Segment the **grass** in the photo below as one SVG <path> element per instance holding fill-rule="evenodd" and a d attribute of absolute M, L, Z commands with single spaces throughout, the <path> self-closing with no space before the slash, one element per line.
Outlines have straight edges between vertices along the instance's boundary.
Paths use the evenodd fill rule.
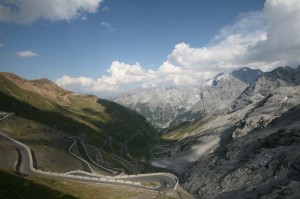
<path fill-rule="evenodd" d="M 198 132 L 202 130 L 202 126 L 211 121 L 215 119 L 215 116 L 208 116 L 210 117 L 202 118 L 200 119 L 190 123 L 184 124 L 175 128 L 176 129 L 171 129 L 167 132 L 165 133 L 161 136 L 162 140 L 173 141 L 178 141 L 182 139 L 187 135 L 189 135 L 193 133 Z"/>
<path fill-rule="evenodd" d="M 160 185 L 156 182 L 145 182 L 147 183 L 142 183 L 142 185 L 155 188 L 159 186 Z"/>
<path fill-rule="evenodd" d="M 140 161 L 142 166 L 148 167 L 149 150 L 155 143 L 156 130 L 146 122 L 145 118 L 130 110 L 110 101 L 99 99 L 95 96 L 85 95 L 80 95 L 64 90 L 44 79 L 32 81 L 24 80 L 14 76 L 0 73 L 0 110 L 10 112 L 15 112 L 15 116 L 7 120 L 0 123 L 0 130 L 5 129 L 8 134 L 21 141 L 29 145 L 34 151 L 39 160 L 38 165 L 46 169 L 55 169 L 54 163 L 59 164 L 60 159 L 66 160 L 63 164 L 70 162 L 69 157 L 64 156 L 68 136 L 84 136 L 86 143 L 90 144 L 96 147 L 101 147 L 108 136 L 112 136 L 112 145 L 117 156 L 120 152 L 121 144 L 137 133 L 137 135 L 126 144 L 132 157 Z M 70 166 L 72 169 L 76 167 L 76 163 L 71 162 Z M 109 154 L 114 152 L 108 148 L 105 148 Z M 117 166 L 113 159 L 108 161 Z M 56 169 L 61 170 L 61 165 Z"/>
<path fill-rule="evenodd" d="M 14 198 L 16 199 L 27 198 L 25 199 L 35 198 L 54 199 L 58 198 L 65 199 L 73 199 L 78 198 L 73 196 L 48 187 L 42 184 L 40 184 L 36 182 L 23 177 L 19 177 L 14 174 L 5 172 L 4 171 L 0 171 L 0 192 L 1 198 L 6 199 Z M 44 183 L 48 183 L 52 185 L 53 181 L 48 180 Z"/>
<path fill-rule="evenodd" d="M 1 168 L 3 169 L 14 168 L 15 166 L 16 161 L 18 160 L 18 156 L 17 152 L 14 147 L 10 145 L 5 142 L 3 142 L 0 138 L 0 170 Z M 10 155 L 7 155 L 8 154 Z"/>
<path fill-rule="evenodd" d="M 3 133 L 7 134 L 20 141 L 24 143 L 30 147 L 34 153 L 37 160 L 37 165 L 39 169 L 48 171 L 59 172 L 64 172 L 72 170 L 76 170 L 81 168 L 81 164 L 75 159 L 66 153 L 66 148 L 70 141 L 64 133 L 59 131 L 55 129 L 39 123 L 19 117 L 13 116 L 5 121 L 0 123 L 0 129 Z M 3 154 L 3 156 L 10 156 L 12 152 L 17 151 L 14 149 L 7 154 Z"/>
<path fill-rule="evenodd" d="M 27 177 L 18 175 L 11 172 L 0 170 L 0 197 L 3 199 L 34 199 L 38 198 L 49 199 L 100 199 L 143 198 L 147 199 L 154 198 L 161 199 L 166 197 L 161 196 L 157 194 L 149 193 L 143 193 L 143 191 L 137 191 L 133 189 L 127 189 L 120 187 L 108 187 L 101 185 L 96 185 L 80 183 L 68 181 L 61 181 L 52 179 L 48 179 L 37 177 Z"/>

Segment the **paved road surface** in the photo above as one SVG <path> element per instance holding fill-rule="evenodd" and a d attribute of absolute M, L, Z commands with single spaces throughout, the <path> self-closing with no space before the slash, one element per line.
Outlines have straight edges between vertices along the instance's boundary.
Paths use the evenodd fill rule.
<path fill-rule="evenodd" d="M 124 171 L 125 170 L 121 169 L 110 168 L 103 165 L 101 165 L 94 161 L 92 159 L 87 152 L 83 142 L 81 138 L 79 137 L 74 137 L 73 139 L 77 140 L 76 141 L 79 152 L 84 158 L 84 159 L 88 161 L 99 168 L 100 168 L 114 175 L 120 175 L 124 173 Z"/>
<path fill-rule="evenodd" d="M 91 173 L 93 173 L 93 171 L 91 167 L 88 162 L 75 154 L 71 151 L 72 147 L 76 144 L 76 140 L 74 139 L 67 148 L 66 151 L 67 153 L 79 161 L 80 161 L 80 162 L 82 165 L 84 171 Z"/>
<path fill-rule="evenodd" d="M 32 154 L 30 150 L 27 146 L 20 142 L 0 132 L 0 140 L 4 141 L 16 147 L 19 153 L 19 159 L 18 168 L 19 172 L 29 175 L 35 176 L 59 178 L 60 179 L 76 181 L 94 183 L 102 183 L 109 184 L 118 185 L 136 188 L 140 189 L 156 191 L 166 193 L 174 191 L 177 182 L 177 178 L 173 174 L 163 173 L 144 174 L 127 176 L 122 176 L 114 177 L 97 175 L 85 172 L 80 172 L 85 174 L 87 176 L 79 175 L 62 174 L 56 173 L 44 172 L 40 170 L 33 168 Z M 160 184 L 160 186 L 155 188 L 143 186 L 141 183 L 146 183 L 148 182 L 156 182 Z M 169 186 L 166 186 L 166 182 L 168 182 Z"/>

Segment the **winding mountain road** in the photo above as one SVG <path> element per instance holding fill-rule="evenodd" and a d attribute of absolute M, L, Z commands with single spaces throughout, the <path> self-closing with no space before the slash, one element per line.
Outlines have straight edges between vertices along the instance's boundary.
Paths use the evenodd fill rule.
<path fill-rule="evenodd" d="M 164 193 L 169 193 L 174 192 L 178 185 L 178 180 L 176 176 L 172 174 L 168 173 L 157 173 L 145 174 L 133 175 L 125 176 L 127 175 L 113 177 L 107 176 L 98 175 L 91 173 L 81 171 L 77 173 L 85 174 L 83 175 L 76 175 L 76 171 L 62 174 L 58 173 L 46 172 L 39 170 L 33 167 L 33 161 L 31 151 L 29 147 L 22 143 L 0 132 L 0 140 L 4 141 L 15 147 L 18 151 L 19 157 L 17 166 L 18 166 L 17 170 L 22 173 L 32 176 L 37 176 L 49 178 L 55 178 L 59 179 L 76 181 L 80 182 L 95 183 L 100 183 L 120 186 L 124 186 L 134 188 Z M 146 183 L 158 183 L 157 187 L 144 186 Z"/>
<path fill-rule="evenodd" d="M 83 140 L 79 137 L 74 137 L 70 138 L 75 140 L 74 141 L 77 145 L 79 153 L 80 153 L 83 158 L 97 167 L 106 171 L 114 175 L 120 175 L 124 174 L 124 170 L 122 169 L 112 168 L 106 167 L 108 166 L 101 165 L 94 161 L 92 159 L 89 155 L 84 145 Z M 72 153 L 70 149 L 75 145 L 71 145 L 68 151 L 75 156 L 77 156 L 76 155 Z"/>
<path fill-rule="evenodd" d="M 87 161 L 80 157 L 75 154 L 71 151 L 73 147 L 76 143 L 76 139 L 74 139 L 67 148 L 67 153 L 79 161 L 80 161 L 84 170 L 85 171 L 91 173 L 93 173 L 93 171 L 91 167 Z"/>

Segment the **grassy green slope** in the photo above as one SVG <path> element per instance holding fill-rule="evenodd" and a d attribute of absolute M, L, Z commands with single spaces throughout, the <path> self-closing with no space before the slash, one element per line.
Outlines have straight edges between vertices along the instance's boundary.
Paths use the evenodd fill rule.
<path fill-rule="evenodd" d="M 93 185 L 77 183 L 75 182 L 54 180 L 35 177 L 30 177 L 18 176 L 11 172 L 5 171 L 0 171 L 0 198 L 7 199 L 23 199 L 34 199 L 38 198 L 49 199 L 75 199 L 79 198 L 84 199 L 99 199 L 142 198 L 148 199 L 153 198 L 168 198 L 170 197 L 162 196 L 157 194 L 140 192 L 132 189 L 130 190 L 118 187 L 107 187 L 99 185 Z"/>
<path fill-rule="evenodd" d="M 113 102 L 100 99 L 94 96 L 86 95 L 81 95 L 62 89 L 48 80 L 44 79 L 29 81 L 12 74 L 6 73 L 0 73 L 0 110 L 11 112 L 15 112 L 15 116 L 0 123 L 0 130 L 13 136 L 29 145 L 33 149 L 38 160 L 38 165 L 47 169 L 52 169 L 51 165 L 60 164 L 61 159 L 65 159 L 66 162 L 71 161 L 70 166 L 73 169 L 77 167 L 75 161 L 68 157 L 64 151 L 69 141 L 66 137 L 75 135 L 80 136 L 84 136 L 86 143 L 99 147 L 103 145 L 108 137 L 112 137 L 111 148 L 106 145 L 103 149 L 112 154 L 121 155 L 121 144 L 131 138 L 127 143 L 127 147 L 132 157 L 137 160 L 147 160 L 149 150 L 155 141 L 156 131 L 146 121 L 142 116 Z M 124 159 L 131 159 L 123 154 Z M 45 157 L 45 153 L 49 153 L 49 157 Z M 61 168 L 65 164 L 61 164 Z"/>

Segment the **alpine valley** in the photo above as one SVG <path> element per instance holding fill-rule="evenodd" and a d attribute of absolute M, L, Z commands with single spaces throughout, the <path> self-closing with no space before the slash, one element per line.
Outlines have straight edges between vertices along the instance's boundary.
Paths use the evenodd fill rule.
<path fill-rule="evenodd" d="M 222 73 L 202 84 L 176 88 L 156 88 L 145 90 L 138 90 L 122 94 L 115 101 L 145 116 L 161 133 L 161 139 L 150 151 L 152 165 L 158 167 L 170 170 L 180 176 L 180 181 L 185 189 L 197 198 L 296 198 L 300 196 L 300 104 L 300 66 L 295 68 L 287 66 L 277 68 L 269 72 L 264 72 L 247 68 L 243 68 L 227 73 Z"/>
<path fill-rule="evenodd" d="M 79 94 L 63 89 L 47 79 L 27 80 L 10 73 L 0 73 L 0 105 L 1 117 L 0 128 L 1 132 L 27 145 L 31 150 L 34 169 L 54 172 L 66 176 L 72 171 L 74 175 L 80 173 L 81 178 L 97 175 L 99 181 L 102 177 L 106 183 L 113 178 L 116 185 L 130 181 L 132 187 L 123 188 L 122 195 L 114 195 L 115 198 L 239 198 L 300 198 L 300 66 L 294 67 L 285 66 L 266 72 L 245 67 L 231 72 L 222 73 L 202 84 L 168 88 L 136 89 L 118 96 L 112 101 L 100 99 L 96 96 Z M 0 167 L 3 172 L 1 178 L 11 182 L 18 181 L 10 169 L 18 167 L 20 159 L 20 150 L 15 151 L 13 147 L 0 139 Z M 48 187 L 52 184 L 61 183 L 60 187 L 65 187 L 63 193 L 57 188 L 59 195 L 81 194 L 67 187 L 71 182 L 54 181 L 31 178 L 28 181 L 39 186 Z M 85 196 L 93 191 L 85 184 L 88 188 L 82 189 Z M 110 190 L 100 190 L 106 194 L 115 194 L 114 188 Z M 10 192 L 2 192 L 0 188 L 1 195 L 12 196 Z M 72 188 L 82 186 L 72 184 Z M 93 199 L 98 196 L 88 196 Z"/>

